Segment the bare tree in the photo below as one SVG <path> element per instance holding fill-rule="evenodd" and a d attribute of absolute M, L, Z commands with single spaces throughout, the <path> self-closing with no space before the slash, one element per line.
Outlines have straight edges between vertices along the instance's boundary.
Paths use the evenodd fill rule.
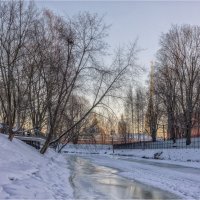
<path fill-rule="evenodd" d="M 144 131 L 144 119 L 145 103 L 145 92 L 144 88 L 140 87 L 137 87 L 135 93 L 135 102 L 134 100 L 135 108 L 136 116 L 137 128 L 138 136 L 138 140 L 141 139 L 139 135 L 141 131 Z"/>
<path fill-rule="evenodd" d="M 160 119 L 163 114 L 162 102 L 158 93 L 156 89 L 157 84 L 158 85 L 157 81 L 159 80 L 156 73 L 154 71 L 154 67 L 152 63 L 151 75 L 150 82 L 149 91 L 147 95 L 148 97 L 147 102 L 147 108 L 145 120 L 146 131 L 151 135 L 153 143 L 154 141 L 155 143 L 157 136 L 157 132 L 159 124 Z"/>
<path fill-rule="evenodd" d="M 49 101 L 48 107 L 49 119 L 49 131 L 46 142 L 41 150 L 41 154 L 45 152 L 51 141 L 59 123 L 63 113 L 72 95 L 78 88 L 79 82 L 84 74 L 90 73 L 88 69 L 92 70 L 91 64 L 95 65 L 95 55 L 99 55 L 104 49 L 106 44 L 101 40 L 105 37 L 106 29 L 107 27 L 102 23 L 102 19 L 99 18 L 95 15 L 91 15 L 88 13 L 84 13 L 79 15 L 75 18 L 71 20 L 67 21 L 59 17 L 54 16 L 52 13 L 47 12 L 46 15 L 50 24 L 49 27 L 54 40 L 55 47 L 53 48 L 55 52 L 50 52 L 51 56 L 55 54 L 55 59 L 52 59 L 52 63 L 50 63 L 52 70 L 44 72 L 45 80 L 47 86 L 46 89 L 48 90 L 47 94 Z M 53 71 L 52 76 L 47 75 L 47 73 L 51 73 Z M 76 126 L 72 125 L 73 128 L 70 131 Z M 52 27 L 54 28 L 52 32 Z"/>
<path fill-rule="evenodd" d="M 120 49 L 116 52 L 111 66 L 107 66 L 103 65 L 102 59 L 106 52 L 107 45 L 105 41 L 108 27 L 104 24 L 103 19 L 99 17 L 95 14 L 93 15 L 86 12 L 70 18 L 59 17 L 47 9 L 40 13 L 31 3 L 24 6 L 23 2 L 1 2 L 0 6 L 0 26 L 1 24 L 0 39 L 1 44 L 0 51 L 0 83 L 2 87 L 0 94 L 1 109 L 3 109 L 2 118 L 8 123 L 10 136 L 8 137 L 12 140 L 13 134 L 12 127 L 17 124 L 18 129 L 25 123 L 30 123 L 36 134 L 42 131 L 46 131 L 46 141 L 40 153 L 45 153 L 50 144 L 56 144 L 66 138 L 70 141 L 74 139 L 89 115 L 98 106 L 109 109 L 104 100 L 116 95 L 114 93 L 122 88 L 125 75 L 132 68 L 136 71 L 138 69 L 135 64 L 135 57 L 137 53 L 136 43 L 129 45 L 127 49 Z M 80 97 L 85 95 L 90 102 L 89 107 L 82 109 L 83 104 L 79 101 Z M 65 126 L 65 119 L 67 126 Z"/>
<path fill-rule="evenodd" d="M 145 89 L 141 87 L 137 86 L 136 87 L 133 93 L 133 90 L 130 86 L 125 100 L 125 114 L 128 124 L 131 124 L 131 133 L 137 133 L 137 138 L 139 141 L 140 137 L 140 133 L 142 131 L 143 133 L 144 129 L 144 124 L 145 106 L 146 105 L 145 98 L 146 100 L 145 93 Z"/>
<path fill-rule="evenodd" d="M 23 108 L 26 104 L 21 98 L 24 94 L 26 90 L 26 85 L 22 82 L 24 64 L 22 61 L 23 57 L 26 56 L 25 45 L 35 16 L 34 6 L 31 4 L 25 7 L 22 1 L 15 2 L 14 0 L 9 2 L 1 2 L 0 5 L 0 45 L 0 76 L 3 86 L 1 90 L 0 97 L 1 103 L 6 117 L 6 121 L 9 127 L 9 139 L 12 140 L 14 133 L 12 129 L 15 123 L 17 117 L 18 127 L 19 124 Z"/>
<path fill-rule="evenodd" d="M 126 54 L 122 56 L 118 51 L 113 62 L 112 68 L 108 71 L 108 69 L 106 70 L 97 70 L 99 75 L 100 75 L 98 80 L 100 80 L 96 90 L 95 96 L 91 107 L 90 108 L 81 119 L 77 122 L 70 128 L 60 135 L 57 139 L 52 141 L 50 144 L 57 143 L 61 138 L 67 134 L 78 124 L 82 122 L 93 110 L 95 108 L 100 104 L 102 103 L 105 98 L 110 97 L 113 93 L 115 90 L 120 88 L 120 84 L 122 79 L 126 73 L 128 68 L 130 67 L 130 68 L 135 66 L 135 55 L 137 51 L 136 47 L 136 43 L 134 43 L 129 49 Z M 121 57 L 119 60 L 119 56 L 121 56 Z"/>
<path fill-rule="evenodd" d="M 129 88 L 127 92 L 125 101 L 124 105 L 125 109 L 124 113 L 125 111 L 125 116 L 126 120 L 128 123 L 127 127 L 129 124 L 130 128 L 129 126 L 129 131 L 130 133 L 134 133 L 135 116 L 134 103 L 134 97 L 133 90 L 132 86 L 129 86 Z"/>
<path fill-rule="evenodd" d="M 199 100 L 200 91 L 199 78 L 199 73 L 200 67 L 199 63 L 200 55 L 199 47 L 200 39 L 200 27 L 196 26 L 186 25 L 180 26 L 172 26 L 168 33 L 163 35 L 161 39 L 161 47 L 160 52 L 162 56 L 162 59 L 166 59 L 164 64 L 167 64 L 168 73 L 170 70 L 174 77 L 175 75 L 175 81 L 172 86 L 173 92 L 172 96 L 170 97 L 171 101 L 175 101 L 173 96 L 174 92 L 173 88 L 177 88 L 177 94 L 176 100 L 180 106 L 184 121 L 184 127 L 186 139 L 186 143 L 188 146 L 191 142 L 191 132 L 193 124 L 192 119 L 194 114 L 194 110 Z"/>
<path fill-rule="evenodd" d="M 121 119 L 118 123 L 118 133 L 122 139 L 123 144 L 124 143 L 127 143 L 128 142 L 127 137 L 127 124 L 124 119 L 123 115 L 121 115 Z"/>
<path fill-rule="evenodd" d="M 170 134 L 170 138 L 172 139 L 175 144 L 176 141 L 175 126 L 177 115 L 177 96 L 178 90 L 177 83 L 178 85 L 177 79 L 173 71 L 170 67 L 170 66 L 169 62 L 167 65 L 166 61 L 167 62 L 165 58 L 162 58 L 165 56 L 162 56 L 162 52 L 160 52 L 160 61 L 157 73 L 156 90 L 157 93 L 160 97 L 167 114 L 167 119 L 168 119 L 167 123 L 168 127 L 167 129 Z"/>

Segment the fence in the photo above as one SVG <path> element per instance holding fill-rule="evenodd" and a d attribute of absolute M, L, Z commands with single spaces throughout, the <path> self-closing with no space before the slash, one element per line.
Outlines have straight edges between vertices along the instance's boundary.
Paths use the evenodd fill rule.
<path fill-rule="evenodd" d="M 96 144 L 68 144 L 63 148 L 62 152 L 69 153 L 95 153 L 93 154 L 100 153 L 105 153 L 107 150 L 111 150 L 112 149 L 112 145 Z"/>
<path fill-rule="evenodd" d="M 41 147 L 41 145 L 39 141 L 33 141 L 29 140 L 31 141 L 27 140 L 21 140 L 24 142 L 29 145 L 30 145 L 39 150 Z"/>
<path fill-rule="evenodd" d="M 149 141 L 141 141 L 129 143 L 123 144 L 115 144 L 113 145 L 114 149 L 170 149 L 175 148 L 173 149 L 190 148 L 200 148 L 200 137 L 195 137 L 191 138 L 191 143 L 190 145 L 186 145 L 186 140 L 185 138 L 179 139 L 176 140 L 176 144 L 175 142 L 174 144 L 172 140 L 159 140 L 155 142 Z"/>
<path fill-rule="evenodd" d="M 16 138 L 26 143 L 27 144 L 31 145 L 32 146 L 37 149 L 40 149 L 43 145 L 45 141 L 43 138 L 35 137 L 29 137 L 17 135 L 15 135 L 15 139 Z"/>

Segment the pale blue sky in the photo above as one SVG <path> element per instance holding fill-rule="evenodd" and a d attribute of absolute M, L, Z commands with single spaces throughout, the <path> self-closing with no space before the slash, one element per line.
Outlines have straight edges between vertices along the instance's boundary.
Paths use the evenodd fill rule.
<path fill-rule="evenodd" d="M 110 29 L 109 34 L 108 42 L 111 47 L 111 49 L 128 42 L 133 41 L 138 37 L 138 45 L 145 50 L 139 54 L 139 58 L 138 62 L 149 70 L 150 66 L 150 61 L 155 60 L 155 54 L 159 47 L 159 38 L 162 32 L 167 32 L 172 24 L 182 24 L 186 23 L 191 24 L 200 25 L 200 2 L 179 2 L 181 1 L 176 2 L 172 1 L 168 2 L 158 1 L 154 2 L 146 1 L 148 2 L 125 1 L 127 2 L 121 1 L 71 1 L 36 1 L 36 4 L 41 8 L 45 7 L 55 11 L 61 15 L 69 15 L 69 16 L 77 14 L 80 11 L 88 11 L 92 13 L 98 13 L 100 16 L 105 14 L 105 22 L 112 25 Z"/>

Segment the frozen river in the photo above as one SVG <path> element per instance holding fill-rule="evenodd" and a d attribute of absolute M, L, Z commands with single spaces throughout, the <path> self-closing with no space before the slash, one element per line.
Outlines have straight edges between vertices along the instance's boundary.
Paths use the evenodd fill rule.
<path fill-rule="evenodd" d="M 86 158 L 74 155 L 67 155 L 67 159 L 70 160 L 69 164 L 72 174 L 70 179 L 72 186 L 74 190 L 74 198 L 77 199 L 173 199 L 177 198 L 177 196 L 150 186 L 145 185 L 135 181 L 129 180 L 118 175 L 118 171 L 114 169 L 107 167 L 101 166 L 91 163 L 91 161 Z"/>

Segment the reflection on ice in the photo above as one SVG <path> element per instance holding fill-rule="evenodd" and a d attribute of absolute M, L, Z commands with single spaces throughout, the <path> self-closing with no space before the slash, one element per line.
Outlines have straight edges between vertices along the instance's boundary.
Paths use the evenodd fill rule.
<path fill-rule="evenodd" d="M 74 197 L 77 199 L 173 199 L 178 198 L 174 195 L 146 185 L 141 184 L 137 182 L 128 180 L 117 175 L 117 170 L 105 167 L 99 166 L 94 165 L 87 160 L 83 158 L 73 155 L 68 156 L 70 167 L 72 171 L 71 182 L 74 189 Z"/>

